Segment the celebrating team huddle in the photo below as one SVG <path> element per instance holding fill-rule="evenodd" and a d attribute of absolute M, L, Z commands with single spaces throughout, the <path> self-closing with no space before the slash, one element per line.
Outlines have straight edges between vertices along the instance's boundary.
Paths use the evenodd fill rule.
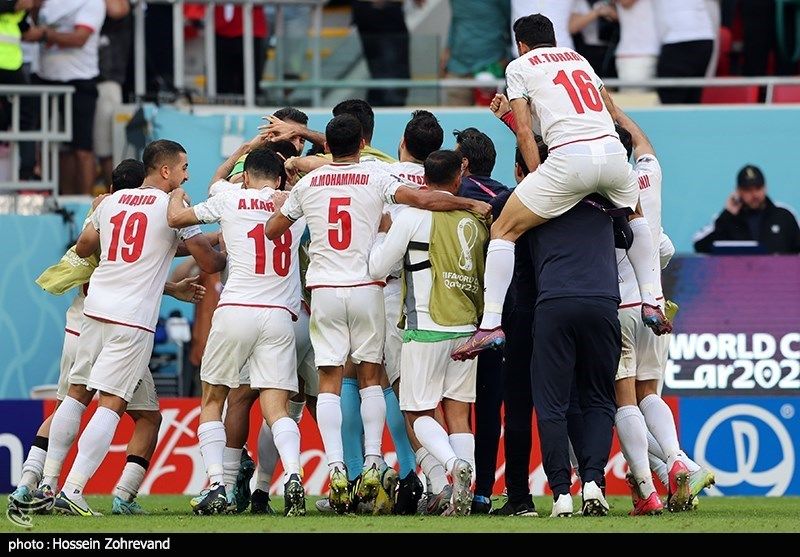
<path fill-rule="evenodd" d="M 469 414 L 476 399 L 477 366 L 483 350 L 503 348 L 510 333 L 505 365 L 527 368 L 539 425 L 544 467 L 554 498 L 551 516 L 572 515 L 570 445 L 582 486 L 582 515 L 607 515 L 604 474 L 615 425 L 629 469 L 634 514 L 659 514 L 663 507 L 653 484 L 652 471 L 667 485 L 669 511 L 686 510 L 714 479 L 680 450 L 672 414 L 659 395 L 670 328 L 659 274 L 674 250 L 661 228 L 661 168 L 645 133 L 617 106 L 583 56 L 556 45 L 551 21 L 538 14 L 520 18 L 514 26 L 520 56 L 507 67 L 507 98 L 499 94 L 490 108 L 517 134 L 517 188 L 489 195 L 490 203 L 467 197 L 461 181 L 469 162 L 459 151 L 442 150 L 443 130 L 433 113 L 414 111 L 398 146 L 399 162 L 370 146 L 374 125 L 373 111 L 365 101 L 349 100 L 336 106 L 323 135 L 306 128 L 307 116 L 295 109 L 278 110 L 261 132 L 220 166 L 205 201 L 193 205 L 181 186 L 188 178 L 188 156 L 181 145 L 165 139 L 147 145 L 141 162 L 124 160 L 114 173 L 114 192 L 97 200 L 75 247 L 38 279 L 43 288 L 58 295 L 77 285 L 80 291 L 68 313 L 57 410 L 40 427 L 9 505 L 22 512 L 52 508 L 65 514 L 94 515 L 82 492 L 107 453 L 122 413 L 128 412 L 137 423 L 112 507 L 115 514 L 142 514 L 136 497 L 155 447 L 161 417 L 148 365 L 162 292 L 195 302 L 205 293 L 194 277 L 175 284 L 166 281 L 172 258 L 190 254 L 205 273 L 226 272 L 201 365 L 202 399 L 197 438 L 210 485 L 189 503 L 197 515 L 244 511 L 270 513 L 270 483 L 278 456 L 283 470 L 284 515 L 306 515 L 299 422 L 305 404 L 319 427 L 329 470 L 329 495 L 316 503 L 321 512 L 467 515 L 475 511 L 475 438 Z M 259 434 L 256 490 L 249 493 L 253 466 L 244 444 L 249 408 L 257 398 L 265 421 Z M 385 462 L 381 438 L 388 425 L 400 465 L 397 471 Z M 58 492 L 64 459 L 77 438 L 79 453 Z M 525 299 L 534 300 L 526 323 L 507 318 Z M 529 343 L 533 323 L 533 349 L 519 363 L 510 343 Z M 324 146 L 327 155 L 299 156 L 305 139 Z M 80 420 L 96 392 L 99 406 L 79 436 Z M 220 223 L 220 233 L 202 234 L 197 224 Z M 521 510 L 502 514 L 537 514 L 523 496 Z M 582 435 L 567 427 L 568 415 L 577 416 Z"/>

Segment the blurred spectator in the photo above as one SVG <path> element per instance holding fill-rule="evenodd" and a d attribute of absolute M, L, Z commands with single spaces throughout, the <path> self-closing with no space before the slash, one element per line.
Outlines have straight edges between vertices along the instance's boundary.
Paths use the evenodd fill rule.
<path fill-rule="evenodd" d="M 617 0 L 617 10 L 620 26 L 620 39 L 616 49 L 616 64 L 619 78 L 624 81 L 640 81 L 654 78 L 656 74 L 656 66 L 660 49 L 660 45 L 656 23 L 653 0 Z"/>
<path fill-rule="evenodd" d="M 215 6 L 215 26 L 217 91 L 221 94 L 231 94 L 244 95 L 244 56 L 243 33 L 243 7 L 231 4 L 224 4 Z M 266 56 L 266 46 L 267 26 L 264 11 L 260 9 L 254 9 L 252 13 L 253 27 L 253 40 L 255 87 L 255 93 L 257 96 Z"/>
<path fill-rule="evenodd" d="M 618 39 L 619 31 L 617 11 L 610 0 L 575 0 L 569 22 L 569 31 L 573 34 L 577 52 L 584 56 L 600 77 L 616 77 L 616 71 L 613 54 L 613 45 Z"/>
<path fill-rule="evenodd" d="M 106 18 L 100 33 L 99 50 L 99 75 L 97 88 L 98 94 L 94 125 L 94 150 L 99 162 L 104 186 L 110 187 L 113 167 L 112 134 L 114 112 L 122 103 L 122 87 L 126 78 L 128 61 L 132 43 L 133 19 L 130 0 L 105 0 L 106 8 Z"/>
<path fill-rule="evenodd" d="M 743 61 L 742 74 L 746 76 L 762 76 L 768 74 L 770 53 L 774 54 L 776 63 L 775 74 L 780 75 L 792 75 L 797 73 L 797 65 L 784 57 L 778 45 L 776 27 L 776 7 L 775 0 L 739 0 L 743 29 Z M 786 25 L 785 34 L 787 38 L 786 52 L 793 53 L 795 48 L 794 40 L 795 36 L 796 18 L 791 15 L 791 11 L 787 11 L 784 20 Z M 800 7 L 795 7 L 794 10 L 800 10 Z"/>
<path fill-rule="evenodd" d="M 766 183 L 762 171 L 754 165 L 747 165 L 738 172 L 736 191 L 727 199 L 725 207 L 712 226 L 708 226 L 696 235 L 694 247 L 697 253 L 712 253 L 715 241 L 757 241 L 762 249 L 767 253 L 776 254 L 800 254 L 800 229 L 794 215 L 787 209 L 776 206 L 766 194 Z"/>
<path fill-rule="evenodd" d="M 488 2 L 484 0 L 450 0 L 451 18 L 447 46 L 441 59 L 442 75 L 446 78 L 471 78 L 480 73 L 487 72 L 496 77 L 503 77 L 503 70 L 508 60 L 509 30 L 507 24 L 510 17 L 510 0 L 497 0 Z M 446 90 L 446 104 L 453 106 L 470 106 L 474 104 L 474 95 L 472 89 L 450 89 Z"/>
<path fill-rule="evenodd" d="M 704 77 L 712 55 L 715 34 L 705 0 L 654 0 L 656 11 L 656 19 L 662 44 L 657 67 L 657 75 L 664 78 L 675 77 Z M 702 89 L 698 88 L 673 88 L 659 88 L 658 93 L 662 104 L 696 103 L 700 101 Z"/>
<path fill-rule="evenodd" d="M 307 59 L 308 39 L 308 32 L 312 25 L 311 21 L 312 5 L 290 5 L 283 6 L 284 36 L 282 44 L 284 49 L 284 67 L 275 71 L 276 78 L 282 77 L 287 80 L 302 79 L 303 69 Z M 268 29 L 271 33 L 269 43 L 269 48 L 277 48 L 277 42 L 275 34 L 276 5 L 267 4 L 264 9 L 268 22 Z"/>
<path fill-rule="evenodd" d="M 513 23 L 521 17 L 537 13 L 541 13 L 550 19 L 553 25 L 558 46 L 574 49 L 574 43 L 569 30 L 569 23 L 571 15 L 574 11 L 575 0 L 511 0 L 511 19 L 510 23 L 512 30 L 510 35 L 513 42 Z M 512 43 L 513 58 L 518 56 L 516 44 Z"/>
<path fill-rule="evenodd" d="M 378 1 L 354 0 L 352 7 L 353 24 L 357 27 L 363 50 L 372 79 L 410 79 L 409 46 L 409 34 L 406 26 L 402 0 L 382 0 Z M 369 89 L 366 100 L 373 106 L 405 106 L 408 89 L 391 88 L 393 89 Z M 416 5 L 422 6 L 426 0 L 414 0 Z"/>
<path fill-rule="evenodd" d="M 705 76 L 711 78 L 715 77 L 717 73 L 718 61 L 720 53 L 720 29 L 722 18 L 722 14 L 720 0 L 704 0 L 711 23 L 711 27 L 713 31 L 713 45 L 712 54 L 706 71 Z"/>
<path fill-rule="evenodd" d="M 40 67 L 38 76 L 33 82 L 48 85 L 72 85 L 75 90 L 72 100 L 73 139 L 70 145 L 71 151 L 62 154 L 60 174 L 61 180 L 61 194 L 91 194 L 95 178 L 96 163 L 93 151 L 93 131 L 98 92 L 96 82 L 99 72 L 98 52 L 100 31 L 106 15 L 105 0 L 46 0 L 38 14 L 38 26 L 30 31 L 38 36 L 34 39 L 44 43 L 40 53 Z"/>

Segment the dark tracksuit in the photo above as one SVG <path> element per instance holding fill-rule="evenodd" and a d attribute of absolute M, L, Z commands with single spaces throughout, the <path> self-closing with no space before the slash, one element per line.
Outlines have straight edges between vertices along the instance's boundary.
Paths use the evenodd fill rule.
<path fill-rule="evenodd" d="M 554 496 L 568 493 L 571 485 L 568 440 L 568 410 L 572 393 L 577 396 L 583 419 L 582 450 L 576 450 L 582 482 L 595 481 L 601 488 L 605 486 L 604 471 L 611 445 L 615 410 L 614 379 L 621 351 L 621 334 L 617 311 L 620 302 L 612 220 L 604 213 L 585 203 L 580 203 L 567 213 L 536 228 L 531 244 L 538 295 L 534 315 L 533 367 L 531 377 L 533 400 L 536 410 L 544 469 Z"/>

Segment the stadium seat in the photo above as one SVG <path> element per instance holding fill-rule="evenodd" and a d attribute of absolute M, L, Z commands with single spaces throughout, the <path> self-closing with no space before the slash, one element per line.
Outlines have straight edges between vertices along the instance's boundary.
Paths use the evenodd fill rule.
<path fill-rule="evenodd" d="M 713 87 L 707 87 L 703 89 L 701 102 L 704 104 L 747 104 L 758 103 L 759 97 L 759 88 L 756 84 L 751 86 Z"/>
<path fill-rule="evenodd" d="M 800 103 L 800 85 L 776 85 L 773 91 L 772 102 L 781 104 Z"/>

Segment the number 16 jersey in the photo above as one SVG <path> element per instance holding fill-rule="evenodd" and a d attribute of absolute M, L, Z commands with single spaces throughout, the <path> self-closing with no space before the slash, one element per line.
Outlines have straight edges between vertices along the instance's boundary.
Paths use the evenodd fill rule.
<path fill-rule="evenodd" d="M 551 150 L 569 143 L 594 139 L 607 136 L 617 137 L 612 119 L 602 100 L 600 92 L 604 85 L 585 58 L 569 48 L 546 47 L 533 50 L 511 62 L 506 68 L 507 96 L 509 100 L 524 98 L 528 101 L 534 120 L 534 131 L 541 134 L 545 143 Z"/>
<path fill-rule="evenodd" d="M 376 235 L 384 203 L 394 203 L 394 194 L 402 184 L 375 162 L 333 163 L 322 167 L 308 174 L 293 188 L 289 197 L 281 210 L 286 217 L 295 221 L 305 216 L 311 235 L 309 248 L 310 262 L 306 277 L 306 284 L 309 289 L 324 287 L 347 287 L 377 284 L 368 273 L 369 253 Z"/>
<path fill-rule="evenodd" d="M 201 233 L 197 226 L 176 230 L 169 227 L 167 221 L 168 194 L 156 188 L 143 188 L 121 190 L 105 198 L 91 215 L 91 225 L 99 232 L 101 253 L 99 266 L 92 275 L 84 307 L 84 315 L 154 332 L 165 282 L 179 242 Z"/>

